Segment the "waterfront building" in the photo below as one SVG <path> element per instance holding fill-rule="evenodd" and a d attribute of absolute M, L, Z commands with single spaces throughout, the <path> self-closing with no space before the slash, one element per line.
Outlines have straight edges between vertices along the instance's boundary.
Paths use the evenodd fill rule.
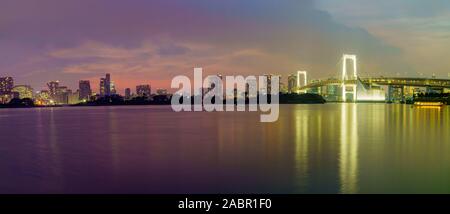
<path fill-rule="evenodd" d="M 167 90 L 166 89 L 158 88 L 156 91 L 157 95 L 167 95 Z"/>
<path fill-rule="evenodd" d="M 110 95 L 113 95 L 117 94 L 117 93 L 114 81 L 111 81 L 110 84 Z"/>
<path fill-rule="evenodd" d="M 90 81 L 88 80 L 80 80 L 79 83 L 79 100 L 81 100 L 85 101 L 89 100 L 90 96 L 91 96 L 92 92 L 90 85 Z"/>
<path fill-rule="evenodd" d="M 11 93 L 14 86 L 14 82 L 12 77 L 0 77 L 0 95 L 9 95 Z"/>
<path fill-rule="evenodd" d="M 72 92 L 65 86 L 58 86 L 57 90 L 56 91 L 56 95 L 53 96 L 53 99 L 56 104 L 68 104 L 69 102 L 69 94 Z"/>
<path fill-rule="evenodd" d="M 288 76 L 288 93 L 296 93 L 297 83 L 297 75 L 293 74 L 292 74 Z"/>
<path fill-rule="evenodd" d="M 145 85 L 140 85 L 136 86 L 136 93 L 138 96 L 145 97 L 150 97 L 151 93 L 151 86 L 147 84 Z"/>
<path fill-rule="evenodd" d="M 50 92 L 47 90 L 40 90 L 42 91 L 38 91 L 35 96 L 35 104 L 38 105 L 42 106 L 49 105 L 53 105 L 55 104 L 50 95 Z"/>
<path fill-rule="evenodd" d="M 107 96 L 111 95 L 111 78 L 109 73 L 107 73 L 105 79 L 105 95 L 107 95 Z"/>
<path fill-rule="evenodd" d="M 106 82 L 105 78 L 101 78 L 100 80 L 99 89 L 99 94 L 100 96 L 104 96 L 106 95 L 105 86 L 105 80 Z"/>
<path fill-rule="evenodd" d="M 111 78 L 109 73 L 107 73 L 105 77 L 106 78 L 101 78 L 100 81 L 99 90 L 100 88 L 100 96 L 107 96 L 111 95 Z"/>
<path fill-rule="evenodd" d="M 47 83 L 47 84 L 49 91 L 51 97 L 56 96 L 58 87 L 59 87 L 59 81 L 51 81 Z"/>
<path fill-rule="evenodd" d="M 125 91 L 125 99 L 130 99 L 131 97 L 131 89 L 130 88 L 126 88 Z"/>
<path fill-rule="evenodd" d="M 280 82 L 279 85 L 279 92 L 283 93 L 287 93 L 288 91 L 288 90 L 285 84 Z"/>
<path fill-rule="evenodd" d="M 26 98 L 33 99 L 33 88 L 32 90 L 31 86 L 25 85 L 16 85 L 18 86 L 14 86 L 11 91 L 16 96 L 15 98 L 23 99 Z"/>
<path fill-rule="evenodd" d="M 83 100 L 80 100 L 80 91 L 78 90 L 74 92 L 73 92 L 70 90 L 68 90 L 68 104 L 72 104 L 71 105 L 80 103 Z"/>

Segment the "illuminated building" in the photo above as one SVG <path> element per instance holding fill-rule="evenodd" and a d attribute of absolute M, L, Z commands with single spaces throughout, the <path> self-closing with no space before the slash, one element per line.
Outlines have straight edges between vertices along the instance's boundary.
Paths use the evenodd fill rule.
<path fill-rule="evenodd" d="M 157 94 L 160 95 L 167 95 L 167 90 L 165 89 L 158 88 L 156 91 Z"/>
<path fill-rule="evenodd" d="M 117 93 L 115 85 L 113 81 L 111 81 L 110 84 L 110 94 L 113 95 Z"/>
<path fill-rule="evenodd" d="M 10 94 L 13 88 L 14 84 L 13 78 L 11 77 L 0 77 L 0 95 L 6 95 Z"/>
<path fill-rule="evenodd" d="M 288 91 L 288 90 L 285 84 L 280 82 L 279 84 L 279 88 L 280 92 L 285 93 L 289 92 Z"/>
<path fill-rule="evenodd" d="M 26 85 L 19 85 L 12 88 L 11 92 L 16 93 L 17 93 L 18 97 L 16 97 L 22 99 L 26 98 L 33 99 L 33 90 L 30 86 Z"/>
<path fill-rule="evenodd" d="M 51 81 L 47 83 L 48 89 L 49 87 L 50 96 L 52 96 L 52 97 L 56 95 L 58 87 L 59 87 L 59 81 Z"/>
<path fill-rule="evenodd" d="M 321 87 L 321 95 L 328 101 L 332 101 L 334 102 L 339 101 L 340 93 L 341 93 L 340 86 L 341 85 L 332 84 L 334 85 L 329 84 L 331 85 L 326 85 Z"/>
<path fill-rule="evenodd" d="M 404 89 L 403 86 L 388 86 L 387 97 L 387 101 L 389 102 L 400 103 L 405 101 L 404 93 Z"/>
<path fill-rule="evenodd" d="M 140 85 L 136 86 L 136 93 L 138 96 L 145 97 L 149 97 L 151 94 L 151 89 L 150 85 L 146 84 L 148 85 Z"/>
<path fill-rule="evenodd" d="M 49 105 L 53 105 L 55 104 L 50 95 L 50 92 L 47 90 L 41 90 L 43 91 L 38 91 L 35 96 L 35 104 L 38 105 L 42 106 Z"/>
<path fill-rule="evenodd" d="M 105 78 L 101 78 L 100 81 L 99 88 L 99 92 L 100 96 L 105 96 L 106 92 L 105 91 Z"/>
<path fill-rule="evenodd" d="M 100 81 L 100 86 L 99 84 L 100 92 L 100 96 L 107 96 L 111 95 L 111 80 L 110 75 L 111 74 L 107 73 L 105 78 L 101 78 Z"/>
<path fill-rule="evenodd" d="M 92 92 L 90 85 L 90 81 L 88 80 L 80 80 L 79 83 L 79 100 L 83 100 L 85 101 L 89 100 L 90 96 L 91 96 Z"/>
<path fill-rule="evenodd" d="M 78 90 L 74 92 L 73 92 L 70 90 L 68 90 L 68 104 L 77 104 L 81 102 L 80 97 L 80 91 Z"/>
<path fill-rule="evenodd" d="M 297 82 L 297 76 L 293 74 L 288 76 L 288 93 L 294 93 L 296 92 Z"/>
<path fill-rule="evenodd" d="M 297 76 L 296 81 L 297 79 L 297 85 L 296 83 L 297 88 L 299 88 L 307 85 L 307 72 L 305 71 L 297 71 Z M 306 91 L 300 91 L 298 90 L 295 92 L 300 93 L 306 93 Z M 303 76 L 303 80 L 302 82 L 302 78 Z"/>
<path fill-rule="evenodd" d="M 6 104 L 10 102 L 13 97 L 14 96 L 10 93 L 11 94 L 6 94 L 0 95 L 0 104 Z"/>
<path fill-rule="evenodd" d="M 0 102 L 1 104 L 5 104 L 9 102 L 12 98 L 12 89 L 14 85 L 14 82 L 12 77 L 0 77 Z"/>
<path fill-rule="evenodd" d="M 56 104 L 68 104 L 69 102 L 69 94 L 72 92 L 65 86 L 58 86 L 57 90 L 56 91 L 56 95 L 53 96 L 53 99 Z"/>

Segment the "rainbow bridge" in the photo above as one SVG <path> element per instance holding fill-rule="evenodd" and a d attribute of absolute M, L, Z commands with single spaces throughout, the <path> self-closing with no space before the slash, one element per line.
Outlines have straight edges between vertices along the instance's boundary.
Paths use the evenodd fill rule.
<path fill-rule="evenodd" d="M 424 93 L 450 93 L 450 79 L 419 78 L 391 77 L 372 77 L 362 78 L 358 76 L 357 67 L 357 60 L 355 55 L 344 55 L 342 59 L 342 73 L 341 78 L 322 80 L 307 83 L 307 81 L 302 82 L 298 81 L 297 87 L 294 89 L 299 93 L 316 93 L 322 95 L 327 101 L 342 101 L 347 102 L 370 101 L 403 102 L 413 98 L 415 94 Z M 353 72 L 348 71 L 347 61 L 351 61 L 353 65 Z M 301 74 L 306 78 L 306 74 L 303 70 Z M 297 78 L 300 79 L 300 72 Z"/>

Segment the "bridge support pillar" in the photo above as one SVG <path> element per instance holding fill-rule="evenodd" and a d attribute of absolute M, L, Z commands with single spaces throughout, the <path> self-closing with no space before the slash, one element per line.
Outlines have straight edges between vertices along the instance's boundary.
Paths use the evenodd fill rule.
<path fill-rule="evenodd" d="M 297 71 L 297 88 L 299 88 L 307 85 L 307 72 L 305 71 Z M 297 90 L 297 93 L 306 93 L 306 90 Z M 303 77 L 303 81 L 301 81 L 301 77 Z"/>
<path fill-rule="evenodd" d="M 350 94 L 352 95 L 352 101 L 355 102 L 357 101 L 357 85 L 355 84 L 346 84 L 344 83 L 342 87 L 342 90 L 343 102 L 347 102 L 347 95 Z"/>
<path fill-rule="evenodd" d="M 341 99 L 345 102 L 347 102 L 347 94 L 352 94 L 353 96 L 353 102 L 357 102 L 357 84 L 350 84 L 346 83 L 346 80 L 356 80 L 358 79 L 357 74 L 357 62 L 356 55 L 348 55 L 344 54 L 342 60 L 342 65 L 343 63 L 342 70 L 342 79 L 343 83 L 342 86 L 342 95 L 343 99 Z M 353 74 L 349 75 L 348 76 L 347 65 L 347 60 L 351 60 L 353 64 Z"/>

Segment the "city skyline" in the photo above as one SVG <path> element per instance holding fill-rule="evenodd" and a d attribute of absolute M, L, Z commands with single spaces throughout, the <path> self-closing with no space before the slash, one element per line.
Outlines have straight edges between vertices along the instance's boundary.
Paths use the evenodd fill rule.
<path fill-rule="evenodd" d="M 134 89 L 136 85 L 151 84 L 153 88 L 170 88 L 170 79 L 176 75 L 190 73 L 193 67 L 203 67 L 206 74 L 233 74 L 250 75 L 276 72 L 286 77 L 297 70 L 308 70 L 311 80 L 339 75 L 336 59 L 343 53 L 357 54 L 363 60 L 360 65 L 361 76 L 368 73 L 374 76 L 400 76 L 449 78 L 448 62 L 439 58 L 448 54 L 446 48 L 450 42 L 449 32 L 444 21 L 449 16 L 448 3 L 430 4 L 418 1 L 402 1 L 395 3 L 386 0 L 374 5 L 369 2 L 348 0 L 338 4 L 327 0 L 311 1 L 249 1 L 243 5 L 241 1 L 213 2 L 199 1 L 194 3 L 175 0 L 169 3 L 164 1 L 95 1 L 89 2 L 44 0 L 37 3 L 14 1 L 5 1 L 0 11 L 2 35 L 0 39 L 1 51 L 0 76 L 13 76 L 17 85 L 29 85 L 36 90 L 42 90 L 49 80 L 59 80 L 71 88 L 76 88 L 79 80 L 89 80 L 93 90 L 98 91 L 100 83 L 98 77 L 108 73 L 116 77 L 116 90 L 122 93 L 127 88 Z"/>
<path fill-rule="evenodd" d="M 298 71 L 289 75 L 286 80 L 279 82 L 279 88 L 281 93 L 298 94 L 311 93 L 323 96 L 325 100 L 333 102 L 340 101 L 346 102 L 348 98 L 351 102 L 360 101 L 379 101 L 407 103 L 414 102 L 413 99 L 421 94 L 433 93 L 434 94 L 448 94 L 450 83 L 450 79 L 437 79 L 434 73 L 431 78 L 397 77 L 361 77 L 359 74 L 359 64 L 356 55 L 343 54 L 340 63 L 342 67 L 342 72 L 341 77 L 337 78 L 333 76 L 324 79 L 308 80 L 308 71 Z M 116 90 L 116 85 L 111 77 L 111 73 L 106 73 L 104 77 L 100 77 L 98 91 L 92 90 L 90 80 L 79 80 L 78 89 L 74 91 L 68 87 L 63 85 L 58 80 L 46 82 L 47 88 L 40 91 L 36 91 L 29 85 L 20 85 L 14 84 L 14 78 L 10 77 L 0 77 L 0 92 L 2 103 L 7 103 L 13 98 L 32 98 L 37 105 L 72 104 L 84 103 L 115 95 L 121 95 L 124 99 L 128 99 L 138 97 L 145 97 L 149 98 L 155 95 L 170 95 L 169 91 L 176 90 L 172 87 L 168 90 L 164 88 L 157 88 L 156 93 L 152 93 L 151 84 L 142 84 L 136 85 L 134 93 L 132 93 L 130 88 L 125 88 L 123 93 Z M 205 81 L 210 83 L 212 87 L 193 89 L 190 93 L 194 93 L 200 90 L 202 94 L 206 93 L 214 87 L 215 83 L 206 74 Z M 282 75 L 276 74 L 264 74 L 268 82 L 268 91 L 270 91 L 271 76 L 278 76 L 280 80 L 282 79 Z M 215 74 L 211 76 L 216 76 L 223 80 L 223 74 Z M 337 93 L 340 89 L 343 93 Z M 349 93 L 351 97 L 346 97 Z"/>

